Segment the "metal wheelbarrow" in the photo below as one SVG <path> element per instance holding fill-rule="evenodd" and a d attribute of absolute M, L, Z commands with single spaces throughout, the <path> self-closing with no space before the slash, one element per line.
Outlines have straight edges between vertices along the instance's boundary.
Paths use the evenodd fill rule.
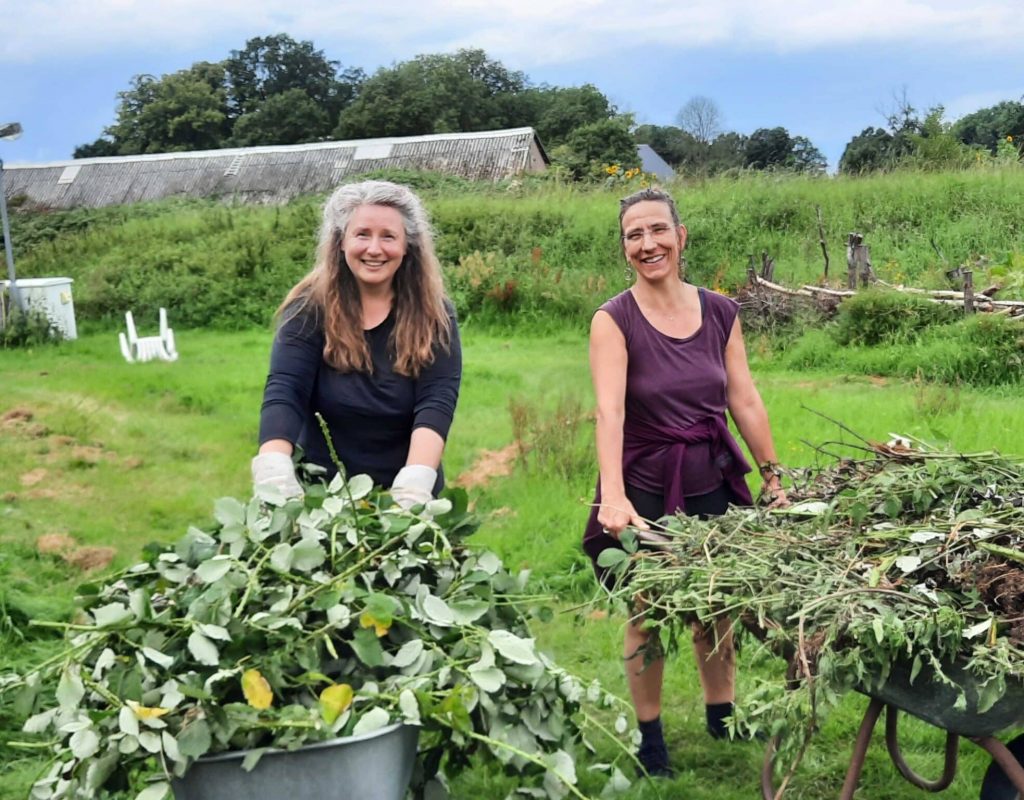
<path fill-rule="evenodd" d="M 941 792 L 950 786 L 956 775 L 960 737 L 966 738 L 987 751 L 993 759 L 982 784 L 980 800 L 1024 800 L 1024 734 L 1006 745 L 995 736 L 998 732 L 1024 727 L 1024 683 L 1009 683 L 1004 695 L 989 709 L 979 713 L 976 679 L 959 664 L 944 667 L 945 674 L 964 691 L 967 699 L 966 708 L 954 708 L 960 693 L 954 687 L 937 679 L 929 668 L 924 668 L 911 685 L 909 664 L 896 664 L 885 681 L 878 686 L 859 688 L 870 699 L 857 735 L 850 763 L 839 798 L 843 800 L 852 800 L 858 784 L 873 731 L 882 711 L 886 712 L 885 735 L 889 755 L 900 774 L 912 785 L 930 792 Z M 946 732 L 944 770 L 938 779 L 930 780 L 918 775 L 904 760 L 898 741 L 898 719 L 901 710 Z M 761 776 L 763 800 L 774 800 L 777 796 L 773 783 L 774 758 L 777 741 L 773 739 L 768 744 Z"/>

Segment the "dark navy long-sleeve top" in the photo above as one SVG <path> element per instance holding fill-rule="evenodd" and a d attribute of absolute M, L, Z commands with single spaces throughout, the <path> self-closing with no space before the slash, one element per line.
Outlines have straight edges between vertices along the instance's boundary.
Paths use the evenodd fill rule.
<path fill-rule="evenodd" d="M 326 468 L 329 478 L 337 471 L 314 413 L 319 412 L 326 421 L 335 449 L 349 476 L 366 473 L 379 485 L 390 486 L 397 472 L 405 465 L 413 429 L 427 427 L 446 439 L 453 418 L 461 379 L 461 347 L 454 313 L 450 348 L 435 347 L 433 360 L 415 379 L 395 373 L 389 340 L 394 326 L 393 312 L 377 327 L 364 332 L 373 363 L 373 374 L 357 371 L 339 372 L 323 360 L 325 337 L 317 309 L 309 307 L 295 314 L 286 313 L 274 339 L 261 412 L 259 443 L 281 438 L 303 448 L 305 460 Z M 443 487 L 443 471 L 439 468 L 435 493 Z"/>

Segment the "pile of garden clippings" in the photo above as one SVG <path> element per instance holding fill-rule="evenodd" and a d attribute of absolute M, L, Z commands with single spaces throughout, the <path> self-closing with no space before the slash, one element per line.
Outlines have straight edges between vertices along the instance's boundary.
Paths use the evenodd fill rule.
<path fill-rule="evenodd" d="M 757 636 L 755 653 L 788 658 L 791 670 L 777 669 L 778 681 L 764 680 L 743 701 L 733 722 L 747 733 L 789 734 L 814 730 L 827 706 L 834 705 L 845 691 L 883 684 L 895 664 L 909 666 L 912 684 L 922 674 L 958 689 L 960 706 L 967 704 L 964 690 L 945 673 L 970 674 L 980 714 L 1002 698 L 1008 684 L 1024 684 L 1024 462 L 991 452 L 959 454 L 910 447 L 905 443 L 865 446 L 856 458 L 833 458 L 828 466 L 789 472 L 791 507 L 780 510 L 731 508 L 724 516 L 703 520 L 682 516 L 661 521 L 668 543 L 652 548 L 625 534 L 626 555 L 609 554 L 606 565 L 629 578 L 613 592 L 659 633 L 653 646 L 670 650 L 689 639 L 691 624 L 728 616 Z"/>

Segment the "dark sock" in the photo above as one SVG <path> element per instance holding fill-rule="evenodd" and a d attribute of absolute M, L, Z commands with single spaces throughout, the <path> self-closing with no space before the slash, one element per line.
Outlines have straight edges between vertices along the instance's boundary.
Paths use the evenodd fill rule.
<path fill-rule="evenodd" d="M 725 719 L 733 714 L 734 708 L 733 703 L 727 701 L 726 703 L 708 704 L 705 705 L 707 731 L 714 739 L 725 739 L 729 737 L 729 732 Z"/>
<path fill-rule="evenodd" d="M 667 747 L 664 739 L 660 716 L 652 720 L 646 721 L 638 721 L 638 727 L 641 734 L 641 742 L 638 752 L 638 758 L 641 764 L 648 774 L 652 776 L 670 776 L 674 774 L 669 762 Z"/>

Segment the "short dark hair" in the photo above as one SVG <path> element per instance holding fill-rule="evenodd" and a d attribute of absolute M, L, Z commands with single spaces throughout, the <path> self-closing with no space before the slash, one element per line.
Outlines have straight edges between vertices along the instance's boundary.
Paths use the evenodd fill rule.
<path fill-rule="evenodd" d="M 622 233 L 622 222 L 625 212 L 632 206 L 644 201 L 661 202 L 668 206 L 674 224 L 677 228 L 681 223 L 678 211 L 675 202 L 669 193 L 658 187 L 647 187 L 625 197 L 620 200 L 619 222 L 620 226 L 620 237 Z"/>

